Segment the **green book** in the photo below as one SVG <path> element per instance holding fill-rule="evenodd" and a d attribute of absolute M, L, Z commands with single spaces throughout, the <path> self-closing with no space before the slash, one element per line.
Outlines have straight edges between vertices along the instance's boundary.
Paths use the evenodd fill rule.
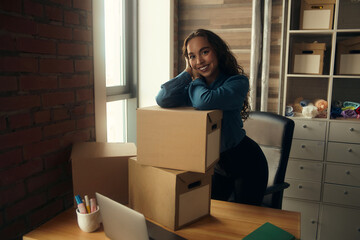
<path fill-rule="evenodd" d="M 295 240 L 295 237 L 291 234 L 284 230 L 268 222 L 267 222 L 261 226 L 245 237 L 243 240 Z"/>

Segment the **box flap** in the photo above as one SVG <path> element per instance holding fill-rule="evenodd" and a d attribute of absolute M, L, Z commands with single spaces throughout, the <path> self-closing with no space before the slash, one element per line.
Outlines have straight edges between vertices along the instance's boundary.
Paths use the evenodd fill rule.
<path fill-rule="evenodd" d="M 222 119 L 223 114 L 221 110 L 212 110 L 214 111 L 210 111 L 208 114 L 208 119 L 210 123 L 215 123 Z"/>
<path fill-rule="evenodd" d="M 206 178 L 210 175 L 213 175 L 214 171 L 214 168 L 211 168 L 204 173 L 199 173 L 187 171 L 183 172 L 177 174 L 178 179 L 185 184 L 191 184 L 196 182 L 202 179 Z"/>
<path fill-rule="evenodd" d="M 136 156 L 137 151 L 136 147 L 134 143 L 115 143 L 93 142 L 81 142 L 73 144 L 71 155 L 71 159 L 78 158 L 86 158 L 113 157 L 125 156 L 124 157 Z"/>
<path fill-rule="evenodd" d="M 172 169 L 156 167 L 156 168 L 173 175 L 181 181 L 182 183 L 189 184 L 193 182 L 197 181 L 208 176 L 209 175 L 213 175 L 214 171 L 214 168 L 211 168 L 204 173 L 202 173 L 187 171 Z M 136 156 L 132 158 L 132 160 L 137 160 Z"/>
<path fill-rule="evenodd" d="M 175 111 L 173 110 L 178 111 L 189 111 L 189 112 L 194 110 L 194 108 L 192 107 L 184 107 L 168 108 L 163 108 L 157 105 L 153 105 L 155 106 L 151 106 L 139 108 L 136 110 L 143 110 L 148 111 L 146 110 L 155 111 Z"/>
<path fill-rule="evenodd" d="M 349 47 L 355 45 L 359 45 L 359 50 L 360 48 L 360 36 L 356 36 L 358 37 L 352 37 L 348 39 L 340 41 L 339 42 L 338 44 L 341 45 Z"/>
<path fill-rule="evenodd" d="M 324 50 L 325 52 L 326 48 L 326 43 L 319 43 L 315 42 L 313 43 L 294 43 L 294 48 L 301 50 Z"/>
<path fill-rule="evenodd" d="M 153 106 L 146 107 L 140 108 L 138 108 L 137 111 L 150 111 L 169 112 L 178 112 L 182 114 L 193 114 L 198 116 L 201 115 L 202 117 L 206 117 L 209 114 L 215 119 L 219 117 L 221 118 L 222 116 L 222 111 L 220 110 L 198 110 L 193 107 L 185 107 L 167 108 L 163 108 L 157 105 Z"/>
<path fill-rule="evenodd" d="M 331 4 L 335 4 L 336 2 L 336 0 L 306 0 L 304 1 L 308 4 L 314 5 L 318 5 Z"/>

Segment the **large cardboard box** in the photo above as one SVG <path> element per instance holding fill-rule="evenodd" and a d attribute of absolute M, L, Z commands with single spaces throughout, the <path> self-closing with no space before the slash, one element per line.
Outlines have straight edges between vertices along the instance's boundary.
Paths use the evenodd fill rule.
<path fill-rule="evenodd" d="M 291 73 L 304 74 L 316 74 L 321 75 L 323 72 L 324 53 L 326 49 L 326 43 L 319 43 L 316 42 L 312 43 L 294 43 L 292 58 L 293 62 L 292 69 Z"/>
<path fill-rule="evenodd" d="M 332 29 L 333 23 L 333 18 L 334 8 L 336 0 L 301 0 L 300 25 L 300 30 L 315 29 Z"/>
<path fill-rule="evenodd" d="M 136 147 L 134 143 L 111 143 L 89 142 L 83 142 L 81 143 L 75 143 L 73 146 L 71 156 L 72 167 L 73 189 L 75 195 L 79 194 L 83 197 L 87 195 L 95 198 L 95 192 L 101 193 L 114 200 L 124 204 L 128 204 L 128 158 L 131 157 L 136 156 Z"/>
<path fill-rule="evenodd" d="M 204 173 L 199 173 L 177 170 L 161 168 L 144 165 L 139 164 L 135 157 L 129 159 L 129 203 L 130 207 L 137 211 L 142 213 L 147 217 L 171 229 L 176 230 L 195 221 L 204 216 L 208 215 L 210 211 L 211 185 L 211 180 L 213 172 L 213 167 Z"/>
<path fill-rule="evenodd" d="M 337 46 L 336 63 L 337 61 L 337 74 L 346 75 L 360 75 L 360 36 L 356 37 L 354 37 L 344 40 L 340 41 Z"/>
<path fill-rule="evenodd" d="M 220 153 L 220 139 L 222 111 L 218 110 L 203 111 L 197 110 L 191 107 L 173 108 L 164 109 L 158 106 L 153 106 L 137 109 L 137 140 L 138 154 L 137 156 L 139 163 L 153 166 L 204 173 L 208 169 L 219 159 Z"/>

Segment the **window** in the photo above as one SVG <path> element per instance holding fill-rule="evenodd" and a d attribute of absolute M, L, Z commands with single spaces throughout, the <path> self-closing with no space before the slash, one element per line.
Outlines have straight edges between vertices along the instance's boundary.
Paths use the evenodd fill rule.
<path fill-rule="evenodd" d="M 128 130 L 135 118 L 137 82 L 137 1 L 131 0 L 98 0 L 93 2 L 94 50 L 95 101 L 96 137 L 97 141 L 116 142 L 121 142 L 134 141 L 135 137 L 135 133 Z"/>

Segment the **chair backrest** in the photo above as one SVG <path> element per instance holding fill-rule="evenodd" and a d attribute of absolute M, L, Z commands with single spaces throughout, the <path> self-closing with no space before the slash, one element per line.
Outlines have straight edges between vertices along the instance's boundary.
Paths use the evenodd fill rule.
<path fill-rule="evenodd" d="M 284 183 L 285 175 L 290 151 L 291 147 L 294 128 L 294 121 L 286 117 L 273 113 L 256 111 L 250 113 L 249 118 L 244 123 L 244 129 L 246 130 L 246 134 L 252 139 L 259 144 L 267 159 L 269 169 L 268 188 L 269 188 L 275 185 Z M 264 198 L 264 201 L 269 201 L 263 205 L 277 208 L 281 208 L 283 189 L 276 195 L 272 194 L 272 196 Z"/>

